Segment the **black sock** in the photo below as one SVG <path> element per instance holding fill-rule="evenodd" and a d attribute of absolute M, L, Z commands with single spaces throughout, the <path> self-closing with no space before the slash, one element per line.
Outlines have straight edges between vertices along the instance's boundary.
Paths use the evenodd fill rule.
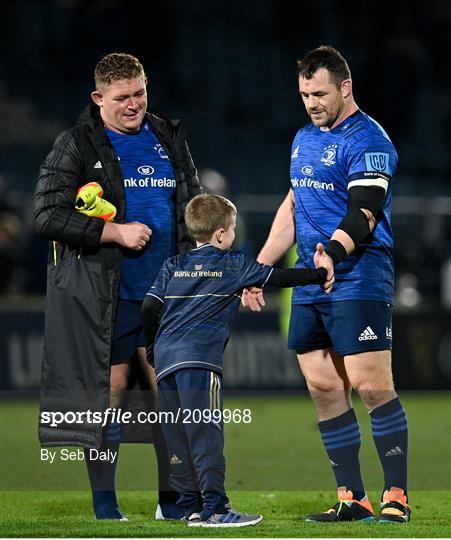
<path fill-rule="evenodd" d="M 318 423 L 322 439 L 334 472 L 337 484 L 337 487 L 346 486 L 347 490 L 353 491 L 353 499 L 360 500 L 364 498 L 365 492 L 360 470 L 360 465 L 358 457 L 361 444 L 361 437 L 358 422 L 353 408 L 340 416 L 324 421 Z"/>

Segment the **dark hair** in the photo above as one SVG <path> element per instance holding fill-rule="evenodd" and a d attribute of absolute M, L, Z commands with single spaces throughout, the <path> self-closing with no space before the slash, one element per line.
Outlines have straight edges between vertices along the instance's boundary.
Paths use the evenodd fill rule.
<path fill-rule="evenodd" d="M 329 73 L 332 81 L 338 86 L 345 80 L 351 78 L 351 75 L 349 67 L 345 59 L 337 49 L 327 45 L 322 45 L 319 47 L 310 51 L 300 60 L 298 60 L 298 75 L 307 79 L 311 79 L 318 69 L 325 68 Z"/>
<path fill-rule="evenodd" d="M 133 79 L 139 77 L 145 78 L 144 68 L 137 58 L 129 54 L 121 53 L 110 53 L 103 57 L 96 65 L 94 75 L 96 87 L 97 88 L 101 85 L 109 86 L 114 81 L 124 79 Z"/>

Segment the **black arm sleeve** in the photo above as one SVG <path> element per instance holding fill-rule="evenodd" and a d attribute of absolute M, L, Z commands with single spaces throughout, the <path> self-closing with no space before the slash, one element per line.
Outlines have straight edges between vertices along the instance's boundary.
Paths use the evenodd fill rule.
<path fill-rule="evenodd" d="M 386 194 L 385 189 L 379 186 L 353 186 L 348 191 L 348 210 L 352 208 L 357 209 L 363 208 L 369 210 L 376 217 L 382 207 Z"/>
<path fill-rule="evenodd" d="M 359 186 L 355 186 L 348 190 L 348 204 L 347 213 L 337 228 L 346 232 L 351 238 L 356 246 L 369 235 L 370 229 L 368 219 L 361 209 L 369 209 L 375 218 L 380 211 L 385 195 L 385 190 L 377 186 L 369 186 L 365 187 Z"/>
<path fill-rule="evenodd" d="M 151 295 L 147 295 L 144 300 L 142 310 L 143 327 L 145 335 L 147 359 L 152 366 L 154 365 L 153 358 L 153 347 L 156 334 L 157 334 L 164 305 L 159 299 Z"/>
<path fill-rule="evenodd" d="M 371 232 L 368 219 L 361 209 L 369 209 L 375 218 L 382 206 L 385 196 L 385 191 L 382 187 L 376 186 L 354 186 L 349 189 L 348 194 L 348 202 L 347 213 L 340 223 L 337 228 L 347 233 L 353 241 L 356 246 L 364 240 Z M 347 254 L 343 245 L 336 240 L 331 240 L 325 250 L 327 254 L 331 257 L 335 265 L 345 258 Z"/>
<path fill-rule="evenodd" d="M 273 270 L 267 282 L 270 285 L 281 288 L 286 287 L 304 286 L 311 284 L 316 284 L 320 285 L 325 283 L 327 275 L 326 269 L 321 267 L 317 269 L 300 268 L 278 269 L 273 269 Z"/>

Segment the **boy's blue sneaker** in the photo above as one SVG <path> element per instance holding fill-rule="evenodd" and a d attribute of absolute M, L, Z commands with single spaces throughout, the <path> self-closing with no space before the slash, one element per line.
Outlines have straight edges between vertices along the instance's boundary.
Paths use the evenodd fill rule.
<path fill-rule="evenodd" d="M 158 504 L 156 509 L 155 516 L 155 520 L 179 520 L 183 519 L 184 515 L 184 510 L 179 506 L 175 503 L 162 502 Z"/>
<path fill-rule="evenodd" d="M 203 520 L 200 514 L 196 513 L 191 515 L 186 521 L 188 526 L 197 527 L 224 528 L 229 527 L 242 527 L 255 525 L 262 521 L 263 517 L 259 514 L 250 514 L 239 512 L 231 509 L 227 512 L 222 514 L 213 514 Z"/>

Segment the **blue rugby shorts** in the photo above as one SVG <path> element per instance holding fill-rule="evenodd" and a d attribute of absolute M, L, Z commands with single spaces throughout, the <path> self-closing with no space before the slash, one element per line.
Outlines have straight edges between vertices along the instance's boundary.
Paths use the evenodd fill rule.
<path fill-rule="evenodd" d="M 301 305 L 292 305 L 288 339 L 288 348 L 293 349 L 300 353 L 329 348 L 333 348 L 336 353 L 343 356 L 364 352 L 382 350 L 392 350 L 392 305 L 385 302 L 366 300 L 351 300 Z"/>
<path fill-rule="evenodd" d="M 118 304 L 113 338 L 111 358 L 111 365 L 121 364 L 134 356 L 138 347 L 145 347 L 145 338 L 142 320 L 142 301 L 123 300 L 119 299 Z"/>

